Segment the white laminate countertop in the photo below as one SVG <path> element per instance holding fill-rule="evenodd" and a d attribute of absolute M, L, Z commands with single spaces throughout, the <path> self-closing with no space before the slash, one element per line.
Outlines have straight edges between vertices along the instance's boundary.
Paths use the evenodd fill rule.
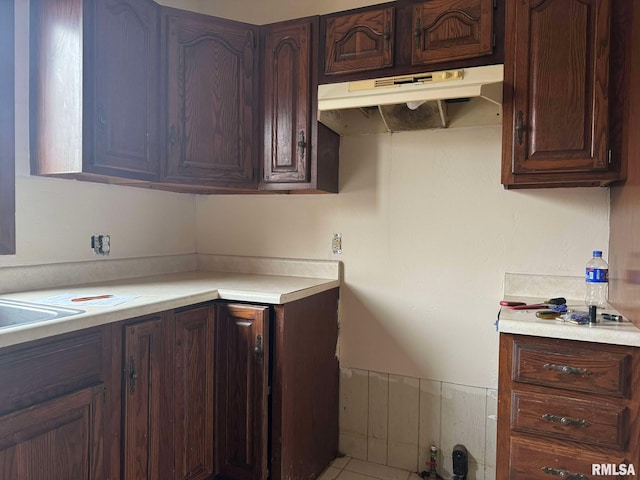
<path fill-rule="evenodd" d="M 511 310 L 507 307 L 501 307 L 497 330 L 502 333 L 507 333 L 592 342 L 640 347 L 640 330 L 626 318 L 622 323 L 601 320 L 594 325 L 577 325 L 566 322 L 561 319 L 547 320 L 536 317 L 536 310 Z M 549 299 L 547 298 L 505 296 L 504 300 L 525 302 L 529 304 L 542 303 Z M 576 310 L 587 311 L 584 302 L 567 300 L 567 305 L 569 309 L 575 308 Z M 614 309 L 608 309 L 603 312 L 618 314 Z"/>
<path fill-rule="evenodd" d="M 31 302 L 66 293 L 82 296 L 105 295 L 130 295 L 139 297 L 120 305 L 108 307 L 78 304 L 76 308 L 83 309 L 85 313 L 53 320 L 2 328 L 0 330 L 0 347 L 12 345 L 118 321 L 218 299 L 269 304 L 284 304 L 340 286 L 340 281 L 336 279 L 197 271 L 193 271 L 90 284 L 3 294 L 0 298 Z"/>

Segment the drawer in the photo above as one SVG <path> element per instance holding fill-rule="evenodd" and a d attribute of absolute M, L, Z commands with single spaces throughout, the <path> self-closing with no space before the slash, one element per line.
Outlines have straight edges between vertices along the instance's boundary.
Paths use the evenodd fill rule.
<path fill-rule="evenodd" d="M 545 395 L 524 391 L 516 390 L 512 394 L 511 428 L 516 431 L 546 436 L 555 439 L 560 439 L 613 448 L 625 449 L 628 437 L 627 428 L 628 411 L 626 407 L 610 404 L 597 400 L 591 401 L 558 395 Z"/>
<path fill-rule="evenodd" d="M 510 451 L 509 480 L 552 480 L 556 479 L 577 480 L 590 480 L 594 479 L 603 480 L 624 478 L 617 474 L 603 475 L 602 472 L 613 472 L 613 464 L 619 472 L 630 463 L 625 457 L 608 454 L 599 454 L 577 449 L 571 450 L 563 448 L 551 443 L 537 442 L 517 437 L 512 437 L 510 445 Z"/>
<path fill-rule="evenodd" d="M 523 338 L 514 340 L 512 377 L 514 381 L 570 390 L 623 397 L 628 395 L 628 383 L 631 355 L 614 347 L 566 340 L 532 339 Z"/>
<path fill-rule="evenodd" d="M 75 390 L 101 382 L 103 378 L 103 330 L 93 329 L 49 340 L 26 344 L 22 347 L 12 348 L 6 353 L 0 352 L 0 414 L 23 408 Z"/>

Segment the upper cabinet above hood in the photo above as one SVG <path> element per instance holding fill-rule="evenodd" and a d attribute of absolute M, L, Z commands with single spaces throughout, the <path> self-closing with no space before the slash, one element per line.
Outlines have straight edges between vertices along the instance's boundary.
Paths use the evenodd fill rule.
<path fill-rule="evenodd" d="M 341 134 L 375 133 L 477 125 L 500 124 L 502 115 L 501 107 L 502 99 L 503 64 L 366 80 L 318 85 L 318 113 L 319 121 Z"/>

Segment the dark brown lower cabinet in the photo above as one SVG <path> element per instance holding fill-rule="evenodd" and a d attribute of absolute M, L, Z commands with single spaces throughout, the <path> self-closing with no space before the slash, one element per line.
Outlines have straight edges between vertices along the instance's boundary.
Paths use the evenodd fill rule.
<path fill-rule="evenodd" d="M 169 356 L 173 361 L 173 381 L 172 396 L 173 404 L 174 480 L 197 480 L 210 478 L 214 473 L 214 328 L 214 308 L 210 305 L 175 313 L 173 322 L 168 322 L 173 329 L 173 337 L 169 342 L 175 349 L 174 354 Z"/>
<path fill-rule="evenodd" d="M 216 431 L 217 473 L 225 477 L 240 480 L 258 480 L 267 478 L 268 412 L 269 330 L 269 307 L 238 304 L 221 304 L 217 306 L 216 343 L 216 409 L 217 427 Z"/>
<path fill-rule="evenodd" d="M 103 358 L 110 344 L 109 331 L 100 329 L 90 329 L 0 349 L 0 480 L 101 480 L 109 476 L 105 471 L 104 452 L 105 400 L 109 394 L 106 389 L 108 380 L 104 375 Z"/>
<path fill-rule="evenodd" d="M 202 304 L 0 349 L 0 480 L 171 480 L 206 480 L 218 477 L 239 480 L 309 480 L 317 477 L 337 454 L 338 430 L 338 362 L 336 357 L 338 288 L 285 304 L 276 306 L 218 302 Z"/>
<path fill-rule="evenodd" d="M 97 385 L 0 417 L 0 479 L 100 480 L 103 478 L 100 472 L 102 463 L 103 385 Z"/>
<path fill-rule="evenodd" d="M 123 468 L 125 480 L 159 479 L 160 439 L 163 417 L 160 407 L 165 377 L 162 371 L 163 348 L 162 333 L 163 319 L 160 315 L 124 326 L 123 391 Z"/>

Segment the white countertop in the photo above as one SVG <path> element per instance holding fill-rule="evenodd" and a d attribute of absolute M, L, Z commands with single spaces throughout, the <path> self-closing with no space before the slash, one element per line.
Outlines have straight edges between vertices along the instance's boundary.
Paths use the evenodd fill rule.
<path fill-rule="evenodd" d="M 507 333 L 592 342 L 599 343 L 623 345 L 640 347 L 640 330 L 626 318 L 622 323 L 600 320 L 596 325 L 577 325 L 566 322 L 561 319 L 547 320 L 536 317 L 536 310 L 511 310 L 507 307 L 501 307 L 497 330 L 502 333 Z M 522 297 L 516 296 L 505 296 L 504 300 L 525 302 L 529 304 L 542 303 L 549 298 Z M 567 308 L 586 311 L 584 302 L 567 300 Z M 607 309 L 602 312 L 617 314 L 614 309 Z"/>
<path fill-rule="evenodd" d="M 65 293 L 71 293 L 83 296 L 104 295 L 133 295 L 139 297 L 117 306 L 102 307 L 79 304 L 76 308 L 83 309 L 85 313 L 58 319 L 8 327 L 0 329 L 0 347 L 7 346 L 118 321 L 218 299 L 269 304 L 283 304 L 340 286 L 340 281 L 336 279 L 254 274 L 193 271 L 90 284 L 3 294 L 1 298 L 31 302 Z"/>

